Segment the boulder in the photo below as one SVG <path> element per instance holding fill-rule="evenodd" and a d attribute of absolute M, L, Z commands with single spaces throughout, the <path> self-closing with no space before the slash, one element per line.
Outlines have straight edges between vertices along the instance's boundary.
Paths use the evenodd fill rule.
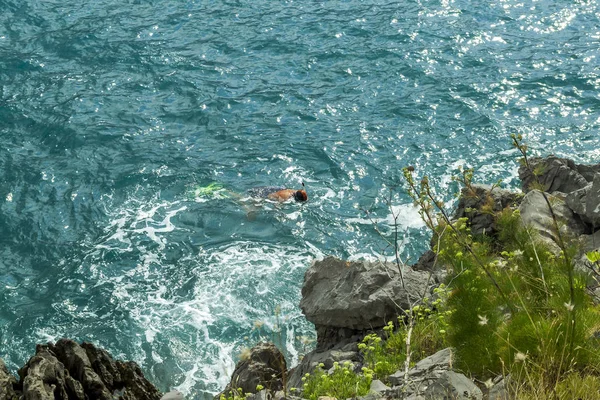
<path fill-rule="evenodd" d="M 90 399 L 111 400 L 115 399 L 130 400 L 160 400 L 162 394 L 144 377 L 140 368 L 133 362 L 114 361 L 108 352 L 85 342 L 81 345 L 69 339 L 61 339 L 56 344 L 40 345 L 36 346 L 36 355 L 30 359 L 26 365 L 19 370 L 20 384 L 23 388 L 24 399 L 58 399 L 81 400 Z"/>
<path fill-rule="evenodd" d="M 300 306 L 307 319 L 318 327 L 323 326 L 335 328 L 348 328 L 352 330 L 361 330 L 374 329 L 385 326 L 388 321 L 393 320 L 401 313 L 399 309 L 407 309 L 429 292 L 430 274 L 424 271 L 414 271 L 411 267 L 405 266 L 401 275 L 396 265 L 390 263 L 361 261 L 353 262 L 345 261 L 332 257 L 328 257 L 323 260 L 314 262 L 305 274 Z"/>
<path fill-rule="evenodd" d="M 494 215 L 495 212 L 501 211 L 505 208 L 511 206 L 517 206 L 521 198 L 521 194 L 486 185 L 473 185 L 470 187 L 466 187 L 462 189 L 457 208 L 454 214 L 455 219 L 467 217 L 471 232 L 476 235 L 486 234 L 492 236 L 497 232 Z"/>
<path fill-rule="evenodd" d="M 483 393 L 473 382 L 464 375 L 453 371 L 446 371 L 432 384 L 427 389 L 424 396 L 426 399 L 437 400 L 479 400 L 483 399 Z"/>
<path fill-rule="evenodd" d="M 271 343 L 259 343 L 250 350 L 250 355 L 245 359 L 239 361 L 236 366 L 231 378 L 230 382 L 222 393 L 216 396 L 217 400 L 221 394 L 232 396 L 233 391 L 240 389 L 244 393 L 255 393 L 257 385 L 261 385 L 270 392 L 275 392 L 282 389 L 287 369 L 285 359 L 283 355 L 275 345 Z"/>
<path fill-rule="evenodd" d="M 526 166 L 522 165 L 519 169 L 519 176 L 521 180 L 523 193 L 526 193 L 533 189 L 541 189 L 549 193 L 557 192 L 568 193 L 578 190 L 587 186 L 588 182 L 580 170 L 589 177 L 590 172 L 589 168 L 584 168 L 575 164 L 572 160 L 550 156 L 546 158 L 531 157 L 529 160 L 530 165 L 537 174 L 537 178 Z M 534 187 L 537 182 L 541 183 L 541 188 Z"/>
<path fill-rule="evenodd" d="M 13 400 L 17 400 L 18 396 L 15 392 L 14 387 L 17 382 L 14 376 L 10 374 L 3 361 L 0 358 L 0 399 Z"/>
<path fill-rule="evenodd" d="M 542 193 L 537 190 L 531 190 L 523 199 L 519 208 L 522 221 L 539 233 L 540 238 L 550 245 L 554 250 L 559 251 L 558 244 L 558 237 L 552 216 L 547 204 Z M 577 237 L 585 233 L 587 228 L 581 219 L 558 197 L 547 194 L 554 213 L 558 220 L 560 232 L 565 240 Z"/>

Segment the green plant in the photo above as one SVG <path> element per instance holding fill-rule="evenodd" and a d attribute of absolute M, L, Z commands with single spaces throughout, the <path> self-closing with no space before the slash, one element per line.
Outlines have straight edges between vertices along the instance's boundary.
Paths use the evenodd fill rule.
<path fill-rule="evenodd" d="M 405 367 L 405 363 L 407 359 L 407 348 L 406 343 L 409 331 L 405 319 L 410 317 L 414 322 L 411 333 L 411 350 L 413 354 L 410 366 L 421 359 L 447 347 L 446 334 L 448 327 L 448 318 L 451 313 L 445 306 L 448 295 L 447 287 L 443 284 L 433 290 L 436 298 L 433 302 L 428 298 L 424 298 L 420 305 L 415 305 L 412 309 L 404 312 L 411 317 L 400 316 L 396 325 L 391 321 L 383 328 L 383 338 L 376 333 L 368 334 L 358 346 L 359 350 L 363 356 L 365 366 L 372 370 L 375 376 L 379 379 L 385 380 L 389 375 Z"/>
<path fill-rule="evenodd" d="M 252 395 L 251 393 L 244 393 L 242 389 L 240 388 L 236 388 L 238 389 L 232 389 L 227 392 L 227 394 L 222 394 L 219 396 L 219 400 L 244 400 L 248 398 L 248 397 Z"/>
<path fill-rule="evenodd" d="M 428 226 L 433 226 L 433 235 L 438 244 L 437 252 L 440 262 L 450 268 L 449 285 L 451 292 L 447 305 L 450 311 L 447 341 L 457 349 L 458 367 L 482 379 L 508 372 L 522 388 L 533 387 L 546 393 L 556 393 L 565 376 L 573 372 L 586 370 L 600 361 L 599 343 L 595 335 L 600 328 L 600 311 L 586 292 L 586 276 L 575 269 L 573 261 L 577 250 L 560 231 L 561 224 L 553 209 L 554 200 L 550 195 L 543 193 L 553 224 L 559 253 L 537 238 L 536 234 L 521 222 L 519 212 L 508 209 L 495 213 L 488 196 L 480 202 L 482 208 L 476 211 L 494 215 L 498 233 L 494 239 L 485 236 L 475 237 L 471 234 L 468 219 L 451 220 L 440 201 L 436 197 L 426 176 L 419 181 L 413 176 L 414 170 L 409 167 L 404 170 L 410 195 L 421 210 L 421 215 Z M 468 171 L 456 179 L 465 185 L 467 194 L 475 191 L 471 186 L 472 172 Z M 514 143 L 523 156 L 523 163 L 530 169 L 526 149 L 519 137 L 513 137 Z M 534 175 L 541 172 L 532 168 Z M 592 254 L 591 262 L 597 262 Z"/>
<path fill-rule="evenodd" d="M 316 400 L 321 396 L 327 396 L 342 399 L 353 398 L 366 395 L 369 391 L 373 376 L 371 371 L 367 368 L 363 368 L 363 374 L 356 374 L 352 369 L 351 363 L 347 363 L 341 366 L 337 363 L 334 363 L 332 375 L 323 370 L 324 365 L 320 364 L 311 374 L 307 374 L 302 378 L 303 384 L 303 397 L 312 400 Z"/>

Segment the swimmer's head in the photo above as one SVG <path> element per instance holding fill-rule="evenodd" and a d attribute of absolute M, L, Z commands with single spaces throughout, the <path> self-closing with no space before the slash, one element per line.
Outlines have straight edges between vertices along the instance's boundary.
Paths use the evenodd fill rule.
<path fill-rule="evenodd" d="M 294 199 L 299 202 L 303 202 L 308 200 L 307 194 L 305 190 L 299 190 L 294 193 Z"/>
<path fill-rule="evenodd" d="M 304 202 L 308 200 L 308 198 L 307 194 L 305 190 L 305 185 L 303 181 L 302 184 L 303 189 L 301 190 L 299 190 L 294 193 L 294 197 L 295 201 L 302 202 Z"/>

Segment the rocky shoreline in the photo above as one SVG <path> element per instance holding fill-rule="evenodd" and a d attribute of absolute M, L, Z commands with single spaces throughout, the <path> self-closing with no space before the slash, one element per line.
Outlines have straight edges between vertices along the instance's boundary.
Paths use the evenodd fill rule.
<path fill-rule="evenodd" d="M 3 362 L 0 359 L 0 399 L 15 400 L 21 399 L 44 400 L 81 400 L 92 399 L 111 400 L 115 399 L 132 400 L 175 400 L 174 393 L 163 396 L 157 388 L 145 378 L 139 366 L 133 362 L 115 361 L 107 351 L 96 347 L 92 344 L 84 342 L 80 344 L 68 339 L 61 339 L 55 344 L 37 345 L 35 354 L 18 372 L 18 380 L 8 372 Z"/>
<path fill-rule="evenodd" d="M 275 385 L 271 382 L 260 392 L 251 397 L 256 400 L 271 398 L 295 397 L 302 387 L 302 377 L 314 370 L 318 365 L 331 372 L 335 363 L 349 363 L 359 372 L 364 362 L 357 346 L 368 333 L 381 331 L 387 322 L 397 318 L 399 309 L 405 308 L 424 293 L 433 294 L 433 289 L 444 281 L 445 271 L 443 266 L 436 265 L 436 254 L 431 250 L 423 254 L 419 261 L 404 271 L 404 284 L 400 285 L 400 275 L 395 264 L 376 262 L 349 262 L 331 257 L 313 263 L 305 275 L 300 306 L 307 319 L 314 324 L 317 332 L 317 348 L 304 356 L 299 365 L 284 373 L 278 372 L 281 382 Z M 530 162 L 540 174 L 536 179 L 551 199 L 556 217 L 562 221 L 561 232 L 579 243 L 581 253 L 576 255 L 576 268 L 590 272 L 593 267 L 585 257 L 584 252 L 600 249 L 600 165 L 579 165 L 570 160 L 551 156 L 546 158 L 532 158 Z M 489 382 L 474 382 L 459 371 L 453 371 L 453 349 L 447 348 L 421 360 L 408 371 L 398 371 L 388 377 L 389 387 L 378 380 L 373 381 L 367 399 L 484 399 L 497 400 L 510 398 L 504 377 L 499 376 Z M 522 185 L 522 192 L 513 192 L 483 185 L 473 185 L 470 189 L 480 193 L 489 193 L 493 202 L 484 206 L 492 209 L 483 211 L 482 196 L 467 196 L 463 191 L 453 218 L 467 218 L 473 233 L 495 236 L 496 228 L 491 212 L 498 212 L 507 207 L 519 211 L 523 222 L 539 232 L 539 237 L 558 253 L 557 236 L 553 227 L 553 220 L 540 190 L 531 188 L 534 177 L 526 167 L 518 170 Z M 252 393 L 261 381 L 252 371 L 281 370 L 281 364 L 269 364 L 269 359 L 278 359 L 278 355 L 263 356 L 268 344 L 260 344 L 252 350 L 250 360 L 239 362 L 230 385 L 221 393 L 227 396 L 232 388 L 242 387 Z M 590 292 L 598 292 L 592 283 L 588 288 Z M 251 380 L 251 385 L 245 385 L 244 376 Z M 279 388 L 286 386 L 287 395 Z"/>
<path fill-rule="evenodd" d="M 327 371 L 332 369 L 336 363 L 349 363 L 355 371 L 360 371 L 364 360 L 357 346 L 368 333 L 381 331 L 388 322 L 397 318 L 400 310 L 408 308 L 425 295 L 435 296 L 432 291 L 445 280 L 446 268 L 436 263 L 436 254 L 430 250 L 425 253 L 416 264 L 406 267 L 401 274 L 397 265 L 383 262 L 349 262 L 331 257 L 313 262 L 305 275 L 300 306 L 307 319 L 315 325 L 317 336 L 317 348 L 305 355 L 300 364 L 288 370 L 284 357 L 274 344 L 260 343 L 252 349 L 249 356 L 238 363 L 230 382 L 221 394 L 230 397 L 258 391 L 249 398 L 260 400 L 295 397 L 301 393 L 303 377 L 319 365 Z M 491 187 L 473 185 L 470 189 L 490 196 L 467 196 L 463 191 L 453 218 L 467 218 L 473 233 L 495 236 L 496 227 L 490 211 L 497 212 L 509 207 L 520 212 L 522 221 L 537 231 L 540 238 L 558 253 L 557 236 L 553 226 L 553 218 L 539 189 L 544 190 L 551 199 L 556 217 L 563 221 L 561 232 L 577 241 L 581 250 L 576 256 L 576 269 L 593 272 L 593 266 L 584 256 L 585 252 L 600 249 L 600 165 L 579 165 L 570 160 L 551 156 L 546 158 L 534 158 L 529 161 L 540 173 L 537 179 L 542 187 L 530 190 L 534 178 L 529 169 L 520 168 L 519 173 L 522 183 L 522 192 L 512 192 Z M 55 344 L 38 345 L 35 354 L 18 373 L 18 379 L 10 374 L 0 359 L 0 399 L 66 400 L 71 399 L 176 400 L 184 397 L 176 391 L 163 394 L 147 380 L 134 362 L 115 361 L 108 352 L 89 343 L 77 343 L 68 339 L 61 339 Z M 497 400 L 510 398 L 504 377 L 500 376 L 490 382 L 475 382 L 453 368 L 454 349 L 446 348 L 419 361 L 408 371 L 400 370 L 388 377 L 389 387 L 378 380 L 372 382 L 368 399 L 488 399 Z M 589 284 L 588 291 L 599 294 L 598 285 Z M 482 199 L 487 198 L 484 212 Z"/>

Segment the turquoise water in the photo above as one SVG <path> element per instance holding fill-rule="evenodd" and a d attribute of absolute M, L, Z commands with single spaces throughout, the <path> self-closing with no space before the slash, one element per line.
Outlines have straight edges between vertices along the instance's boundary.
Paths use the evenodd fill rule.
<path fill-rule="evenodd" d="M 302 317 L 298 305 L 303 274 L 311 260 L 330 254 L 353 259 L 378 257 L 389 252 L 371 224 L 373 220 L 386 235 L 390 233 L 391 214 L 384 200 L 406 164 L 432 176 L 443 198 L 453 200 L 451 177 L 461 164 L 476 167 L 479 180 L 490 184 L 502 177 L 507 187 L 516 187 L 516 154 L 510 147 L 508 134 L 521 132 L 535 153 L 567 155 L 581 162 L 600 162 L 600 10 L 597 1 L 329 1 L 97 1 L 93 2 L 0 0 L 0 355 L 14 372 L 33 353 L 35 344 L 66 336 L 99 344 L 118 357 L 135 360 L 163 391 L 176 386 L 191 398 L 204 398 L 224 387 L 241 350 L 262 338 L 274 340 L 284 347 L 291 364 L 311 346 L 314 330 Z M 261 205 L 222 196 L 198 196 L 196 189 L 216 181 L 237 194 L 257 185 L 298 186 L 305 181 L 310 199 L 307 204 Z M 428 235 L 406 196 L 400 189 L 391 201 L 393 211 L 399 213 L 402 255 L 413 262 L 425 248 Z"/>

